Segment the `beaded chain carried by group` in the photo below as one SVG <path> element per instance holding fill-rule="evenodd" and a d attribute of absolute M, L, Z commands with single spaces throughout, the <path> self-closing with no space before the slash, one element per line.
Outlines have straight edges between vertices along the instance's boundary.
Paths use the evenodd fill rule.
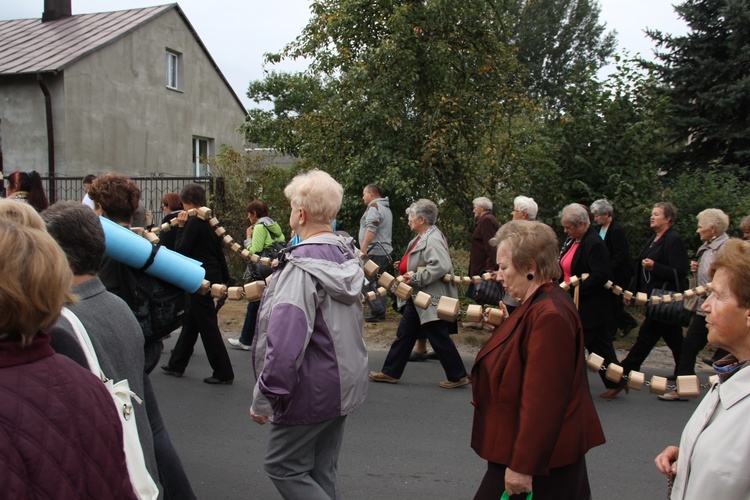
<path fill-rule="evenodd" d="M 480 305 L 468 305 L 465 312 L 461 310 L 459 300 L 448 296 L 434 297 L 421 291 L 413 295 L 413 288 L 404 282 L 413 272 L 395 278 L 387 272 L 378 275 L 379 266 L 370 259 L 363 263 L 364 274 L 371 279 L 377 276 L 378 292 L 369 291 L 366 297 L 373 301 L 377 296 L 385 296 L 390 291 L 402 300 L 411 299 L 416 307 L 426 309 L 435 305 L 439 319 L 454 322 L 459 316 L 465 316 L 468 321 L 499 326 L 507 316 L 500 308 L 488 307 L 484 311 Z M 716 381 L 718 376 L 711 376 L 708 385 L 701 386 L 697 376 L 679 376 L 676 380 L 676 386 L 668 386 L 666 377 L 652 376 L 651 381 L 645 381 L 645 374 L 633 370 L 626 376 L 622 367 L 614 363 L 604 366 L 604 358 L 592 352 L 587 358 L 587 367 L 593 371 L 604 371 L 607 379 L 617 383 L 625 379 L 629 388 L 640 390 L 644 385 L 649 386 L 652 393 L 661 394 L 675 388 L 680 397 L 697 397 L 701 388 L 710 388 Z M 711 291 L 711 283 L 686 290 L 682 293 L 649 296 L 643 292 L 633 293 L 609 281 L 603 286 L 614 294 L 628 300 L 634 299 L 635 306 L 666 304 L 698 296 L 704 296 Z M 229 287 L 204 280 L 198 292 L 202 294 L 211 293 L 211 297 L 233 300 L 259 301 L 271 274 L 266 281 L 257 281 L 246 284 L 242 287 Z M 272 265 L 271 259 L 252 254 L 233 239 L 213 216 L 210 207 L 187 210 L 188 216 L 207 220 L 224 244 L 244 258 L 268 266 Z M 144 237 L 154 244 L 158 243 L 160 233 L 169 231 L 179 223 L 176 218 L 148 231 L 143 228 L 130 228 L 134 232 Z M 481 276 L 457 276 L 446 274 L 442 281 L 462 285 L 477 284 L 483 281 L 491 281 L 495 276 L 491 273 L 485 273 Z M 566 290 L 575 289 L 589 276 L 584 274 L 580 277 L 572 276 L 569 281 L 560 283 L 560 287 Z"/>

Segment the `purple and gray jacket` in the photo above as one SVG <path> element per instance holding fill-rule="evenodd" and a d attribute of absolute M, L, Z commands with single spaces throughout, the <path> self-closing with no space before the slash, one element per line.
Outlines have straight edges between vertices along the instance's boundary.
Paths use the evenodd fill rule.
<path fill-rule="evenodd" d="M 286 252 L 286 258 L 275 271 L 264 293 L 259 310 L 253 352 L 253 365 L 257 381 L 254 388 L 252 408 L 256 414 L 268 416 L 275 424 L 294 425 L 314 424 L 349 414 L 357 409 L 366 399 L 368 383 L 368 356 L 363 337 L 363 318 L 361 292 L 364 275 L 353 240 L 332 233 L 309 238 Z"/>

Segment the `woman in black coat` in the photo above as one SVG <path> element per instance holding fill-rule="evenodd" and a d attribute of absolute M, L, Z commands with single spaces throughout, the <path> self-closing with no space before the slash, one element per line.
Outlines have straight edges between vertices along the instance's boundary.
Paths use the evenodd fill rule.
<path fill-rule="evenodd" d="M 565 231 L 571 239 L 571 244 L 564 249 L 560 261 L 565 282 L 572 276 L 579 276 L 588 272 L 588 278 L 580 284 L 578 308 L 584 335 L 584 345 L 587 350 L 604 358 L 605 366 L 611 363 L 619 364 L 609 333 L 609 323 L 614 320 L 614 307 L 610 293 L 603 285 L 613 277 L 607 250 L 602 240 L 590 226 L 590 220 L 587 210 L 579 204 L 572 204 L 565 207 L 561 213 L 561 222 Z M 598 372 L 605 386 L 608 390 L 600 396 L 606 399 L 613 390 L 619 392 L 625 385 L 624 380 L 616 384 L 606 379 L 603 371 Z"/>
<path fill-rule="evenodd" d="M 655 288 L 677 291 L 682 291 L 689 266 L 687 251 L 681 237 L 673 227 L 678 212 L 672 204 L 661 202 L 655 204 L 651 212 L 650 225 L 655 234 L 648 240 L 638 259 L 633 292 L 643 292 L 650 296 Z M 683 338 L 681 326 L 661 322 L 647 316 L 640 328 L 636 342 L 622 364 L 626 375 L 632 370 L 639 371 L 643 362 L 659 339 L 663 338 L 672 352 L 676 367 L 680 357 Z"/>

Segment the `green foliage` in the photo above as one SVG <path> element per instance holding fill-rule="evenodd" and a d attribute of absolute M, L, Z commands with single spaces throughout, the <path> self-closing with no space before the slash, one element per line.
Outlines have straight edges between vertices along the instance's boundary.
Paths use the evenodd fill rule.
<path fill-rule="evenodd" d="M 551 125 L 552 139 L 558 146 L 554 160 L 562 172 L 559 188 L 563 197 L 550 207 L 540 205 L 540 212 L 550 218 L 550 209 L 558 211 L 565 204 L 575 202 L 589 205 L 598 198 L 606 198 L 615 208 L 615 216 L 624 227 L 631 241 L 631 250 L 637 252 L 641 241 L 649 235 L 647 222 L 652 204 L 661 199 L 662 185 L 659 168 L 666 153 L 663 119 L 664 101 L 656 91 L 654 78 L 649 72 L 638 69 L 635 61 L 618 59 L 617 72 L 601 84 L 592 77 L 580 85 L 569 89 L 568 110 Z"/>
<path fill-rule="evenodd" d="M 565 109 L 567 102 L 567 88 L 572 84 L 577 84 L 586 79 L 588 70 L 594 72 L 605 64 L 614 53 L 616 41 L 614 32 L 605 33 L 605 25 L 599 23 L 600 7 L 596 1 L 588 0 L 508 0 L 502 3 L 510 9 L 515 20 L 514 37 L 519 59 L 529 70 L 528 86 L 532 94 L 543 99 L 555 109 Z"/>
<path fill-rule="evenodd" d="M 739 227 L 741 220 L 750 213 L 750 200 L 747 196 L 748 184 L 730 172 L 705 170 L 680 174 L 674 184 L 665 194 L 666 200 L 672 202 L 678 209 L 678 216 L 675 227 L 682 236 L 691 255 L 697 250 L 701 243 L 700 239 L 696 233 L 697 225 L 697 214 L 707 208 L 717 208 L 723 210 L 730 218 L 730 228 L 728 232 L 732 237 L 742 237 Z"/>
<path fill-rule="evenodd" d="M 719 168 L 735 172 L 749 180 L 748 165 L 750 161 L 750 2 L 743 0 L 687 0 L 675 8 L 689 26 L 689 33 L 683 36 L 675 36 L 656 31 L 647 32 L 664 50 L 657 54 L 662 63 L 656 66 L 663 82 L 663 91 L 669 98 L 668 116 L 670 124 L 670 136 L 678 148 L 667 166 L 671 171 Z"/>
<path fill-rule="evenodd" d="M 243 154 L 228 146 L 222 146 L 220 153 L 212 160 L 211 169 L 221 180 L 222 184 L 212 200 L 215 215 L 227 232 L 241 246 L 244 241 L 248 224 L 246 206 L 251 200 L 260 199 L 269 206 L 269 216 L 280 224 L 288 238 L 290 231 L 288 223 L 289 204 L 282 191 L 294 175 L 293 170 L 273 166 L 273 156 L 261 153 Z M 231 276 L 237 279 L 241 278 L 244 272 L 246 263 L 239 255 L 233 252 L 226 253 Z"/>

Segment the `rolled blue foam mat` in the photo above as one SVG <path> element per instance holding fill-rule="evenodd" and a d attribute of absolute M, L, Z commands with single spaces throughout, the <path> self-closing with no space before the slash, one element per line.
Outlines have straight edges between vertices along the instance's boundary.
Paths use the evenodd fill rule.
<path fill-rule="evenodd" d="M 189 292 L 194 292 L 199 289 L 205 276 L 205 271 L 200 262 L 168 249 L 164 247 L 160 247 L 151 266 L 147 268 L 145 272 Z M 100 217 L 105 236 L 105 256 L 134 268 L 139 269 L 145 265 L 152 252 L 153 245 L 146 239 L 104 217 Z"/>

